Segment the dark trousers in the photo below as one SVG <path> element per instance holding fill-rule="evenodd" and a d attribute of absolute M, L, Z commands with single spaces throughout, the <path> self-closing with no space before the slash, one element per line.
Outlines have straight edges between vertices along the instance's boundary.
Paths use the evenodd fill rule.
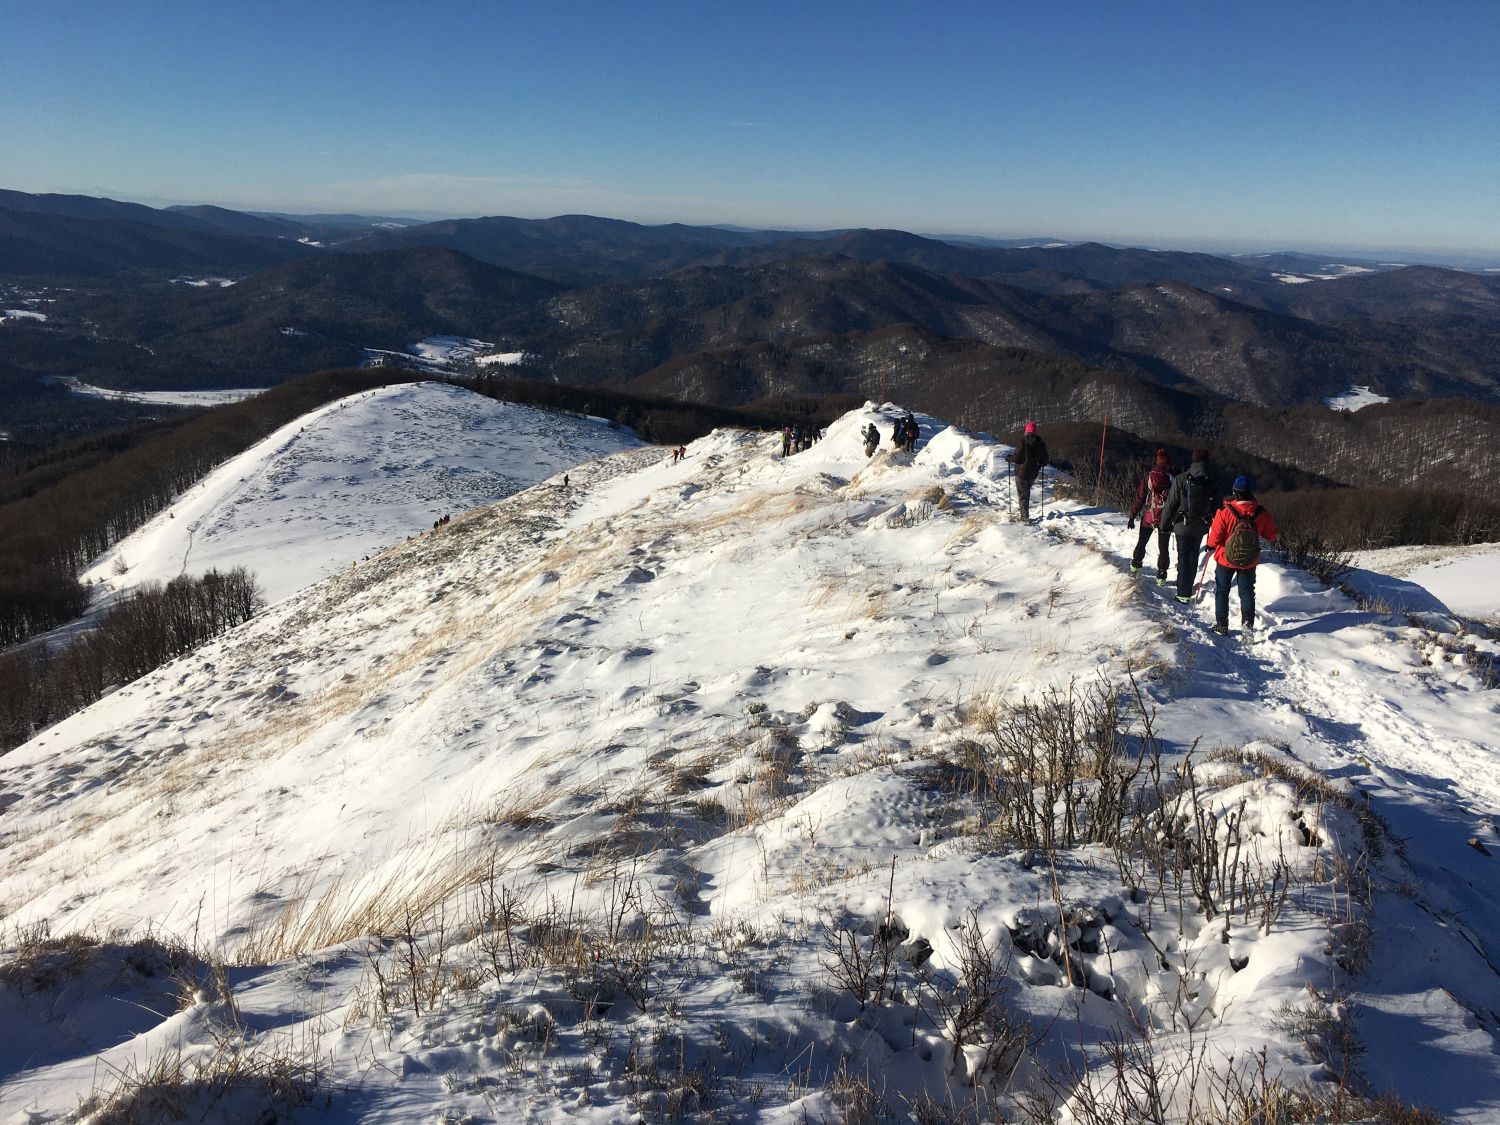
<path fill-rule="evenodd" d="M 1157 534 L 1157 577 L 1164 580 L 1168 574 L 1169 564 L 1169 539 L 1167 530 L 1142 522 L 1139 526 L 1138 538 L 1132 558 L 1133 567 L 1138 568 L 1142 565 L 1148 540 L 1154 530 Z"/>
<path fill-rule="evenodd" d="M 1230 588 L 1233 583 L 1238 586 L 1242 624 L 1253 624 L 1255 616 L 1255 568 L 1239 570 L 1218 564 L 1215 577 L 1215 596 L 1216 624 L 1228 626 Z"/>
<path fill-rule="evenodd" d="M 1029 519 L 1030 499 L 1031 488 L 1036 479 L 1037 474 L 1027 475 L 1023 473 L 1017 473 L 1015 482 L 1017 498 L 1020 516 L 1023 521 Z"/>
<path fill-rule="evenodd" d="M 1194 591 L 1197 568 L 1200 562 L 1199 553 L 1205 532 L 1200 531 L 1180 530 L 1175 534 L 1178 561 L 1177 576 L 1177 594 L 1182 597 L 1190 597 Z"/>

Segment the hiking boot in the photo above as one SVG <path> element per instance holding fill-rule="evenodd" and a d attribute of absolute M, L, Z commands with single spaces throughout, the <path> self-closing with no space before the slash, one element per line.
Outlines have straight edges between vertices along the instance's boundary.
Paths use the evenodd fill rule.
<path fill-rule="evenodd" d="M 1132 563 L 1130 567 L 1130 573 L 1133 577 L 1139 574 L 1141 567 L 1141 565 Z"/>
<path fill-rule="evenodd" d="M 1157 582 L 1158 586 L 1164 586 L 1168 584 L 1168 579 L 1166 575 L 1158 573 L 1157 578 Z"/>
<path fill-rule="evenodd" d="M 1185 604 L 1192 604 L 1193 598 L 1189 595 L 1185 595 L 1179 594 L 1175 596 L 1178 603 Z"/>
<path fill-rule="evenodd" d="M 1214 623 L 1213 630 L 1216 634 L 1223 636 L 1228 636 L 1228 623 L 1222 621 Z"/>

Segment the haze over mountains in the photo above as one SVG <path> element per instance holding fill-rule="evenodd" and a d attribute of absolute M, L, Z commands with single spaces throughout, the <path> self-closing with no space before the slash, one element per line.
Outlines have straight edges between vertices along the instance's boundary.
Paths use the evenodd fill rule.
<path fill-rule="evenodd" d="M 520 375 L 736 404 L 782 396 L 894 393 L 976 428 L 1005 429 L 1036 412 L 1065 423 L 1111 416 L 1128 426 L 1207 441 L 1229 429 L 1226 411 L 1312 407 L 1358 386 L 1377 399 L 1457 398 L 1475 402 L 1482 447 L 1500 426 L 1500 274 L 1289 254 L 1237 257 L 1080 244 L 1001 245 L 982 240 L 943 240 L 890 230 L 797 232 L 638 224 L 580 215 L 534 220 L 499 217 L 420 223 L 378 218 L 256 215 L 216 207 L 154 208 L 93 198 L 0 192 L 0 291 L 15 314 L 0 324 L 0 391 L 8 402 L 42 394 L 40 379 L 64 375 L 115 387 L 267 386 L 298 373 L 367 362 L 375 349 L 398 354 L 433 336 L 473 337 L 525 358 Z M 1429 444 L 1450 445 L 1455 435 L 1444 428 L 1424 435 Z"/>

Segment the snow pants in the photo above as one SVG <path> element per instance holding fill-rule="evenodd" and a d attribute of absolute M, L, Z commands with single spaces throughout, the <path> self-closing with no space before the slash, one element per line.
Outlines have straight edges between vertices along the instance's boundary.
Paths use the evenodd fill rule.
<path fill-rule="evenodd" d="M 1137 569 L 1142 565 L 1148 540 L 1154 530 L 1157 534 L 1157 577 L 1165 582 L 1169 568 L 1169 539 L 1167 529 L 1147 524 L 1143 521 L 1139 526 L 1138 538 L 1132 557 L 1132 566 Z"/>
<path fill-rule="evenodd" d="M 1187 598 L 1193 596 L 1197 568 L 1200 563 L 1200 548 L 1206 532 L 1180 529 L 1175 533 L 1178 565 L 1177 570 L 1176 591 L 1179 597 Z"/>
<path fill-rule="evenodd" d="M 1228 626 L 1230 588 L 1233 583 L 1238 585 L 1242 625 L 1252 625 L 1255 617 L 1255 568 L 1239 570 L 1218 563 L 1215 578 L 1215 624 Z"/>

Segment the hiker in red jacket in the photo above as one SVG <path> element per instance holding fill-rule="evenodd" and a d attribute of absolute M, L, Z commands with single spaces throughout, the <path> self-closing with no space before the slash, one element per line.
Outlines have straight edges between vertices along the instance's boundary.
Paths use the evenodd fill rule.
<path fill-rule="evenodd" d="M 1153 531 L 1157 533 L 1157 579 L 1159 584 L 1166 584 L 1169 565 L 1169 529 L 1162 521 L 1161 516 L 1176 473 L 1166 449 L 1157 449 L 1153 465 L 1138 486 L 1136 501 L 1128 514 L 1127 529 L 1134 528 L 1137 516 L 1141 516 L 1141 525 L 1131 562 L 1130 572 L 1133 576 L 1140 571 L 1148 541 Z"/>
<path fill-rule="evenodd" d="M 1217 564 L 1215 579 L 1215 632 L 1223 636 L 1228 631 L 1229 593 L 1231 584 L 1238 584 L 1243 634 L 1252 632 L 1255 616 L 1255 570 L 1260 558 L 1260 539 L 1275 542 L 1278 534 L 1275 523 L 1269 513 L 1254 500 L 1252 479 L 1241 475 L 1234 482 L 1231 496 L 1215 516 L 1206 540 Z"/>

